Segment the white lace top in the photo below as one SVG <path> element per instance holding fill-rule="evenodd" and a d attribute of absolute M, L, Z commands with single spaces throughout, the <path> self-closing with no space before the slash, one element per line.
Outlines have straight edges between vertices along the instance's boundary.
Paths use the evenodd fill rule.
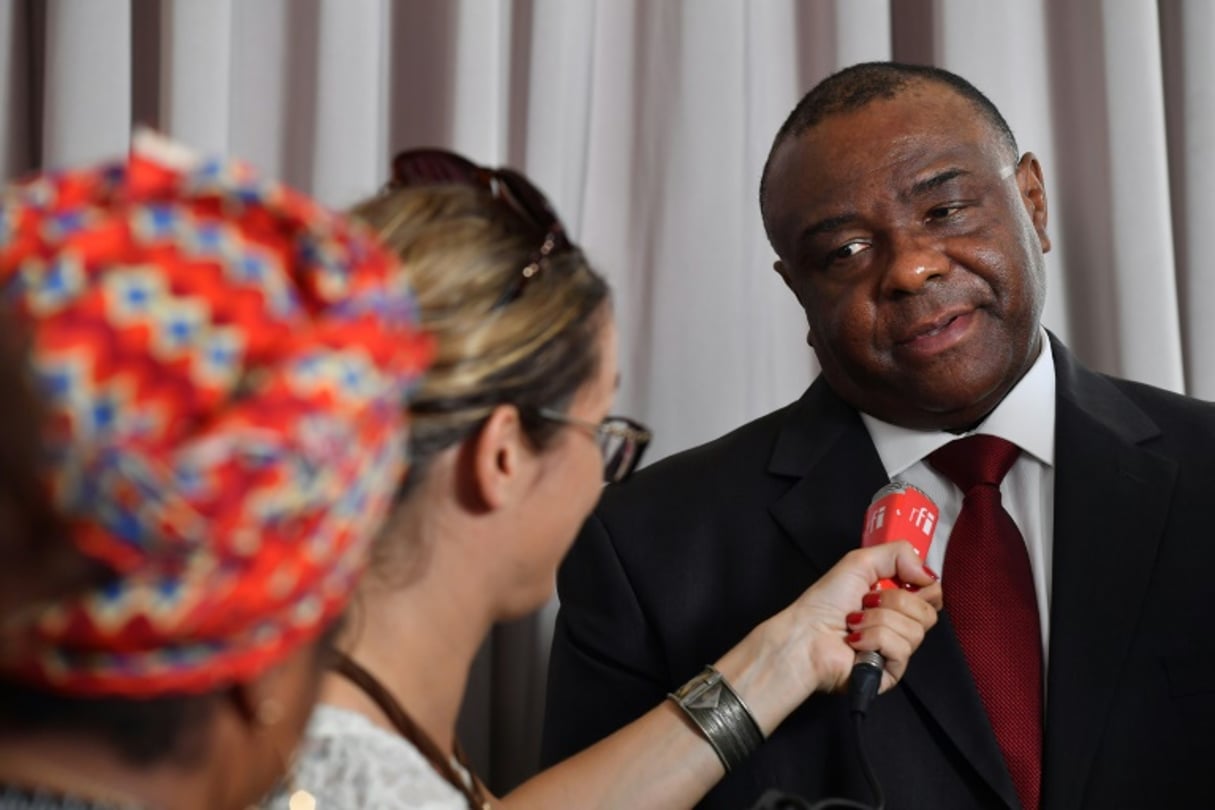
<path fill-rule="evenodd" d="M 408 740 L 375 725 L 361 714 L 322 704 L 317 706 L 306 732 L 294 770 L 294 788 L 306 789 L 316 797 L 318 810 L 467 810 L 468 803 L 459 792 L 434 770 L 421 753 Z M 286 796 L 279 796 L 270 805 L 276 810 L 287 808 Z M 460 765 L 452 763 L 463 776 Z"/>

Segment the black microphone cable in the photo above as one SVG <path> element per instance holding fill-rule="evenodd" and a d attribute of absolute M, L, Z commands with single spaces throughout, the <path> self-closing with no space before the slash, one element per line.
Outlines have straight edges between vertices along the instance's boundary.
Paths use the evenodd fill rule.
<path fill-rule="evenodd" d="M 885 797 L 865 745 L 864 724 L 869 706 L 879 690 L 884 664 L 881 654 L 875 652 L 859 653 L 849 680 L 849 693 L 850 713 L 853 720 L 857 745 L 857 754 L 866 780 L 874 797 L 874 804 L 868 804 L 847 798 L 825 798 L 811 804 L 803 799 L 777 791 L 768 791 L 751 810 L 885 810 Z"/>
<path fill-rule="evenodd" d="M 809 810 L 831 810 L 835 808 L 846 808 L 850 810 L 885 810 L 885 796 L 868 755 L 865 738 L 865 721 L 870 704 L 879 691 L 884 665 L 883 657 L 875 651 L 859 653 L 849 679 L 849 694 L 850 712 L 854 725 L 858 756 L 864 775 L 874 799 L 872 805 L 845 798 L 827 798 L 810 805 Z"/>

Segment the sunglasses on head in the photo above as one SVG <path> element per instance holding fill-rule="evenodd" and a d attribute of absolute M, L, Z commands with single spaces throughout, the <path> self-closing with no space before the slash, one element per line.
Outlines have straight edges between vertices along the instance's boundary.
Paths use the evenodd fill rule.
<path fill-rule="evenodd" d="M 493 169 L 481 166 L 456 153 L 440 149 L 414 149 L 401 152 L 392 160 L 392 177 L 388 184 L 388 189 L 453 184 L 483 189 L 512 212 L 523 224 L 535 230 L 539 239 L 539 245 L 528 264 L 523 267 L 517 280 L 495 306 L 502 306 L 519 297 L 529 280 L 540 272 L 544 260 L 551 256 L 573 249 L 564 227 L 546 197 L 521 173 L 509 168 Z"/>
<path fill-rule="evenodd" d="M 537 233 L 539 245 L 528 264 L 523 267 L 516 282 L 496 304 L 495 309 L 519 297 L 529 280 L 539 272 L 546 258 L 574 248 L 552 206 L 543 193 L 522 174 L 509 168 L 493 169 L 481 166 L 456 153 L 440 149 L 413 149 L 397 154 L 392 163 L 392 177 L 388 184 L 389 189 L 453 184 L 483 189 L 512 212 L 523 223 Z M 540 418 L 588 430 L 596 437 L 604 462 L 604 480 L 609 483 L 622 481 L 634 471 L 652 436 L 648 428 L 626 417 L 609 416 L 598 424 L 589 423 L 550 409 L 539 409 Z"/>

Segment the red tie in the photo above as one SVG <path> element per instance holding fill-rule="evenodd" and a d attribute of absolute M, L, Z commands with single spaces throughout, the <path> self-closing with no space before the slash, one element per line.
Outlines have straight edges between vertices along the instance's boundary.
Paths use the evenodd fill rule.
<path fill-rule="evenodd" d="M 1039 809 L 1042 741 L 1042 652 L 1039 620 L 1032 575 L 1025 543 L 1017 526 L 1001 504 L 1000 483 L 1021 452 L 1018 446 L 996 436 L 976 435 L 951 442 L 929 456 L 929 463 L 955 483 L 964 494 L 963 506 L 951 533 L 944 560 L 943 583 L 945 604 L 1023 807 L 1027 810 Z"/>

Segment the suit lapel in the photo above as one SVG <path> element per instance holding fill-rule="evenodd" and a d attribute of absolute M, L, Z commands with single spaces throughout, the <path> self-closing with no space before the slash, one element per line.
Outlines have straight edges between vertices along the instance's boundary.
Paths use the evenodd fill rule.
<path fill-rule="evenodd" d="M 1104 723 L 1142 606 L 1177 473 L 1175 463 L 1146 449 L 1143 444 L 1159 433 L 1158 427 L 1108 380 L 1083 369 L 1057 341 L 1054 346 L 1057 380 L 1055 509 L 1043 793 L 1044 808 L 1075 808 L 1083 805 L 1083 790 L 1101 739 Z"/>
<path fill-rule="evenodd" d="M 881 462 L 856 411 L 839 399 L 820 378 L 790 411 L 789 418 L 781 430 L 769 467 L 769 473 L 799 479 L 787 493 L 770 507 L 771 513 L 805 555 L 823 572 L 858 545 L 864 513 L 874 492 L 887 482 Z"/>
<path fill-rule="evenodd" d="M 908 691 L 910 699 L 937 722 L 957 751 L 1010 810 L 1020 807 L 1015 788 L 955 633 L 947 611 L 943 611 L 937 625 L 926 635 L 923 643 L 911 658 L 901 686 Z"/>
<path fill-rule="evenodd" d="M 887 482 L 886 472 L 863 424 L 855 410 L 837 398 L 820 378 L 793 408 L 777 442 L 769 468 L 770 473 L 799 479 L 785 495 L 770 507 L 770 512 L 798 547 L 823 573 L 859 544 L 863 515 L 874 492 Z M 948 738 L 958 753 L 1010 808 L 1018 806 L 1015 791 L 947 615 L 942 617 L 912 659 L 902 684 L 912 701 Z M 880 712 L 871 717 L 875 739 L 880 738 Z"/>

